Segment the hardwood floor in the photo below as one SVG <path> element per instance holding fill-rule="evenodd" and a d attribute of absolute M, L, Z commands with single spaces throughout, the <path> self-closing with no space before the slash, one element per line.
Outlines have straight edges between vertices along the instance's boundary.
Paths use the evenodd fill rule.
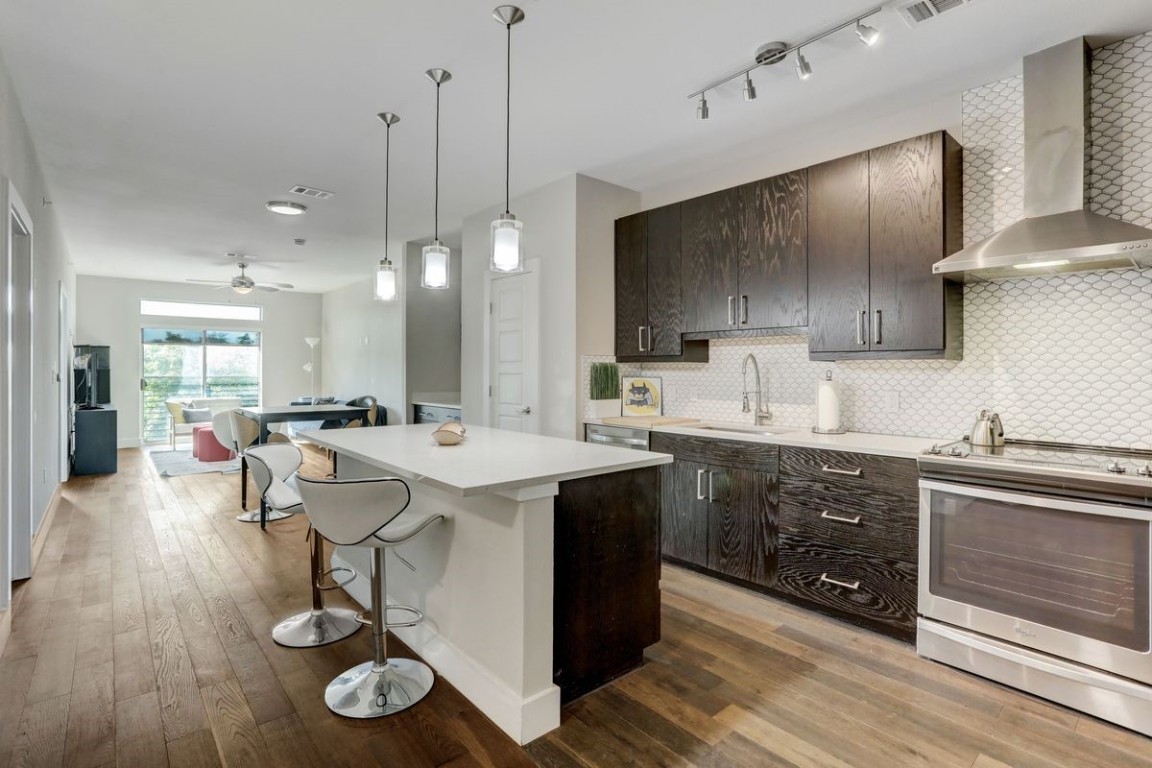
<path fill-rule="evenodd" d="M 326 648 L 303 651 L 277 647 L 269 637 L 274 622 L 308 605 L 306 521 L 302 516 L 270 525 L 266 533 L 235 520 L 238 476 L 213 474 L 161 479 L 143 452 L 122 450 L 118 475 L 74 479 L 67 485 L 35 576 L 17 589 L 11 637 L 0 660 L 0 766 L 346 766 L 463 767 L 719 766 L 954 766 L 966 768 L 1109 766 L 1152 766 L 1152 740 L 917 657 L 911 648 L 679 569 L 663 568 L 663 637 L 642 669 L 565 707 L 562 727 L 521 750 L 442 679 L 422 704 L 395 717 L 367 722 L 343 720 L 327 712 L 321 693 L 332 676 L 371 656 L 368 631 Z M 326 472 L 322 453 L 306 449 L 306 474 Z M 338 591 L 326 593 L 332 604 L 352 604 Z"/>

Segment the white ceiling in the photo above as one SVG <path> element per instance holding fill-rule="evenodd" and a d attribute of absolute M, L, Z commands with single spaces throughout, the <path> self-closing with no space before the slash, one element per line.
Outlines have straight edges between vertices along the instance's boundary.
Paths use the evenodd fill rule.
<path fill-rule="evenodd" d="M 431 236 L 434 86 L 422 76 L 427 67 L 447 67 L 455 77 L 442 88 L 441 235 L 457 230 L 463 217 L 502 200 L 504 29 L 489 17 L 496 0 L 440 0 L 436 2 L 273 0 L 110 0 L 100 3 L 0 0 L 0 47 L 17 88 L 78 273 L 169 280 L 231 277 L 226 251 L 255 254 L 252 278 L 294 283 L 299 290 L 326 291 L 365 277 L 381 254 L 385 128 L 373 116 L 386 109 L 402 116 L 392 131 L 392 238 L 411 239 Z M 578 171 L 641 191 L 676 182 L 713 164 L 733 164 L 756 145 L 780 147 L 818 123 L 854 123 L 978 85 L 1018 70 L 1020 56 L 1080 34 L 1113 39 L 1152 29 L 1152 1 L 1140 0 L 977 0 L 911 31 L 889 10 L 873 22 L 885 35 L 876 49 L 864 49 L 849 30 L 805 50 L 816 74 L 805 84 L 795 78 L 792 61 L 755 74 L 760 99 L 744 105 L 736 82 L 709 96 L 713 119 L 698 122 L 686 94 L 748 61 L 759 44 L 776 39 L 793 42 L 874 5 L 867 0 L 773 3 L 762 0 L 520 0 L 528 19 L 513 30 L 512 195 Z M 299 199 L 311 208 L 303 217 L 268 214 L 262 204 L 273 198 Z M 286 193 L 296 183 L 336 192 L 330 201 L 308 201 Z"/>

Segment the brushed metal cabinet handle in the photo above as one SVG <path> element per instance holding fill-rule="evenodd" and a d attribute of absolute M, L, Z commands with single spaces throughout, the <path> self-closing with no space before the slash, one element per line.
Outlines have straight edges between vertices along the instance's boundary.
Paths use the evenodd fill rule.
<path fill-rule="evenodd" d="M 881 310 L 877 309 L 874 313 L 874 317 L 873 340 L 876 345 L 882 344 L 882 315 Z"/>
<path fill-rule="evenodd" d="M 735 296 L 728 296 L 728 310 L 727 321 L 728 325 L 735 325 Z"/>
<path fill-rule="evenodd" d="M 830 514 L 827 510 L 822 510 L 820 517 L 822 519 L 854 525 L 858 525 L 862 518 L 861 514 L 851 518 L 834 515 Z"/>
<path fill-rule="evenodd" d="M 862 468 L 857 468 L 849 470 L 837 469 L 825 464 L 822 467 L 822 471 L 826 473 L 859 477 L 862 472 Z"/>
<path fill-rule="evenodd" d="M 652 326 L 645 326 L 647 337 L 647 347 L 646 351 L 651 352 L 653 351 L 652 334 Z"/>
<path fill-rule="evenodd" d="M 866 317 L 867 313 L 866 310 L 860 310 L 857 316 L 856 333 L 857 331 L 857 344 L 862 346 L 866 344 L 865 333 Z"/>
<path fill-rule="evenodd" d="M 644 336 L 645 326 L 638 326 L 638 351 L 642 352 L 647 351 L 645 347 Z"/>
<path fill-rule="evenodd" d="M 741 298 L 741 324 L 748 324 L 748 296 L 744 294 Z"/>
<path fill-rule="evenodd" d="M 697 472 L 697 500 L 705 500 L 705 496 L 703 490 L 703 476 L 706 470 L 700 468 Z"/>
<path fill-rule="evenodd" d="M 827 573 L 823 573 L 819 580 L 821 583 L 825 583 L 855 591 L 859 589 L 860 583 L 859 579 L 850 583 L 829 578 Z"/>
<path fill-rule="evenodd" d="M 714 494 L 714 485 L 713 481 L 714 477 L 714 471 L 709 470 L 708 473 L 708 501 L 712 502 L 716 501 Z"/>

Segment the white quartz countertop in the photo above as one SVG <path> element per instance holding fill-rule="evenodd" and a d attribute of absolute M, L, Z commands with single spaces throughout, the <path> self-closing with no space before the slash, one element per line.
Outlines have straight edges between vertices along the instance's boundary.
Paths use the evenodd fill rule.
<path fill-rule="evenodd" d="M 439 407 L 454 408 L 458 409 L 461 408 L 461 396 L 459 392 L 414 392 L 411 400 L 412 404 Z"/>
<path fill-rule="evenodd" d="M 850 432 L 840 435 L 824 435 L 813 433 L 810 427 L 800 426 L 766 425 L 761 429 L 777 431 L 773 434 L 759 434 L 737 431 L 724 431 L 724 427 L 739 430 L 758 429 L 750 424 L 705 421 L 697 424 L 652 427 L 652 431 L 728 440 L 739 440 L 788 446 L 836 450 L 914 459 L 934 444 L 942 445 L 956 439 L 900 436 L 857 432 Z M 602 424 L 601 420 L 590 419 L 585 423 Z"/>
<path fill-rule="evenodd" d="M 305 432 L 304 437 L 309 441 L 405 478 L 462 496 L 473 496 L 670 463 L 673 459 L 669 455 L 468 425 L 465 440 L 456 446 L 438 445 L 431 436 L 436 425 L 413 424 L 398 426 Z"/>

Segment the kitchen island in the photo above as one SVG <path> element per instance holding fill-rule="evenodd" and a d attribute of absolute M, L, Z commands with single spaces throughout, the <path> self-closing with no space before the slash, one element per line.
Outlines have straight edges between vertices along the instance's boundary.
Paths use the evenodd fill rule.
<path fill-rule="evenodd" d="M 469 427 L 465 441 L 455 446 L 440 446 L 431 438 L 431 424 L 307 432 L 307 440 L 334 451 L 340 479 L 397 476 L 407 479 L 412 493 L 411 509 L 443 513 L 447 519 L 397 550 L 417 568 L 414 572 L 389 557 L 389 602 L 414 606 L 426 614 L 422 625 L 391 630 L 521 745 L 560 725 L 560 706 L 643 663 L 643 649 L 659 640 L 660 488 L 658 465 L 671 462 L 671 456 L 480 427 Z M 344 588 L 363 605 L 369 605 L 369 556 L 366 549 L 337 546 L 332 565 L 352 568 L 357 577 Z"/>

